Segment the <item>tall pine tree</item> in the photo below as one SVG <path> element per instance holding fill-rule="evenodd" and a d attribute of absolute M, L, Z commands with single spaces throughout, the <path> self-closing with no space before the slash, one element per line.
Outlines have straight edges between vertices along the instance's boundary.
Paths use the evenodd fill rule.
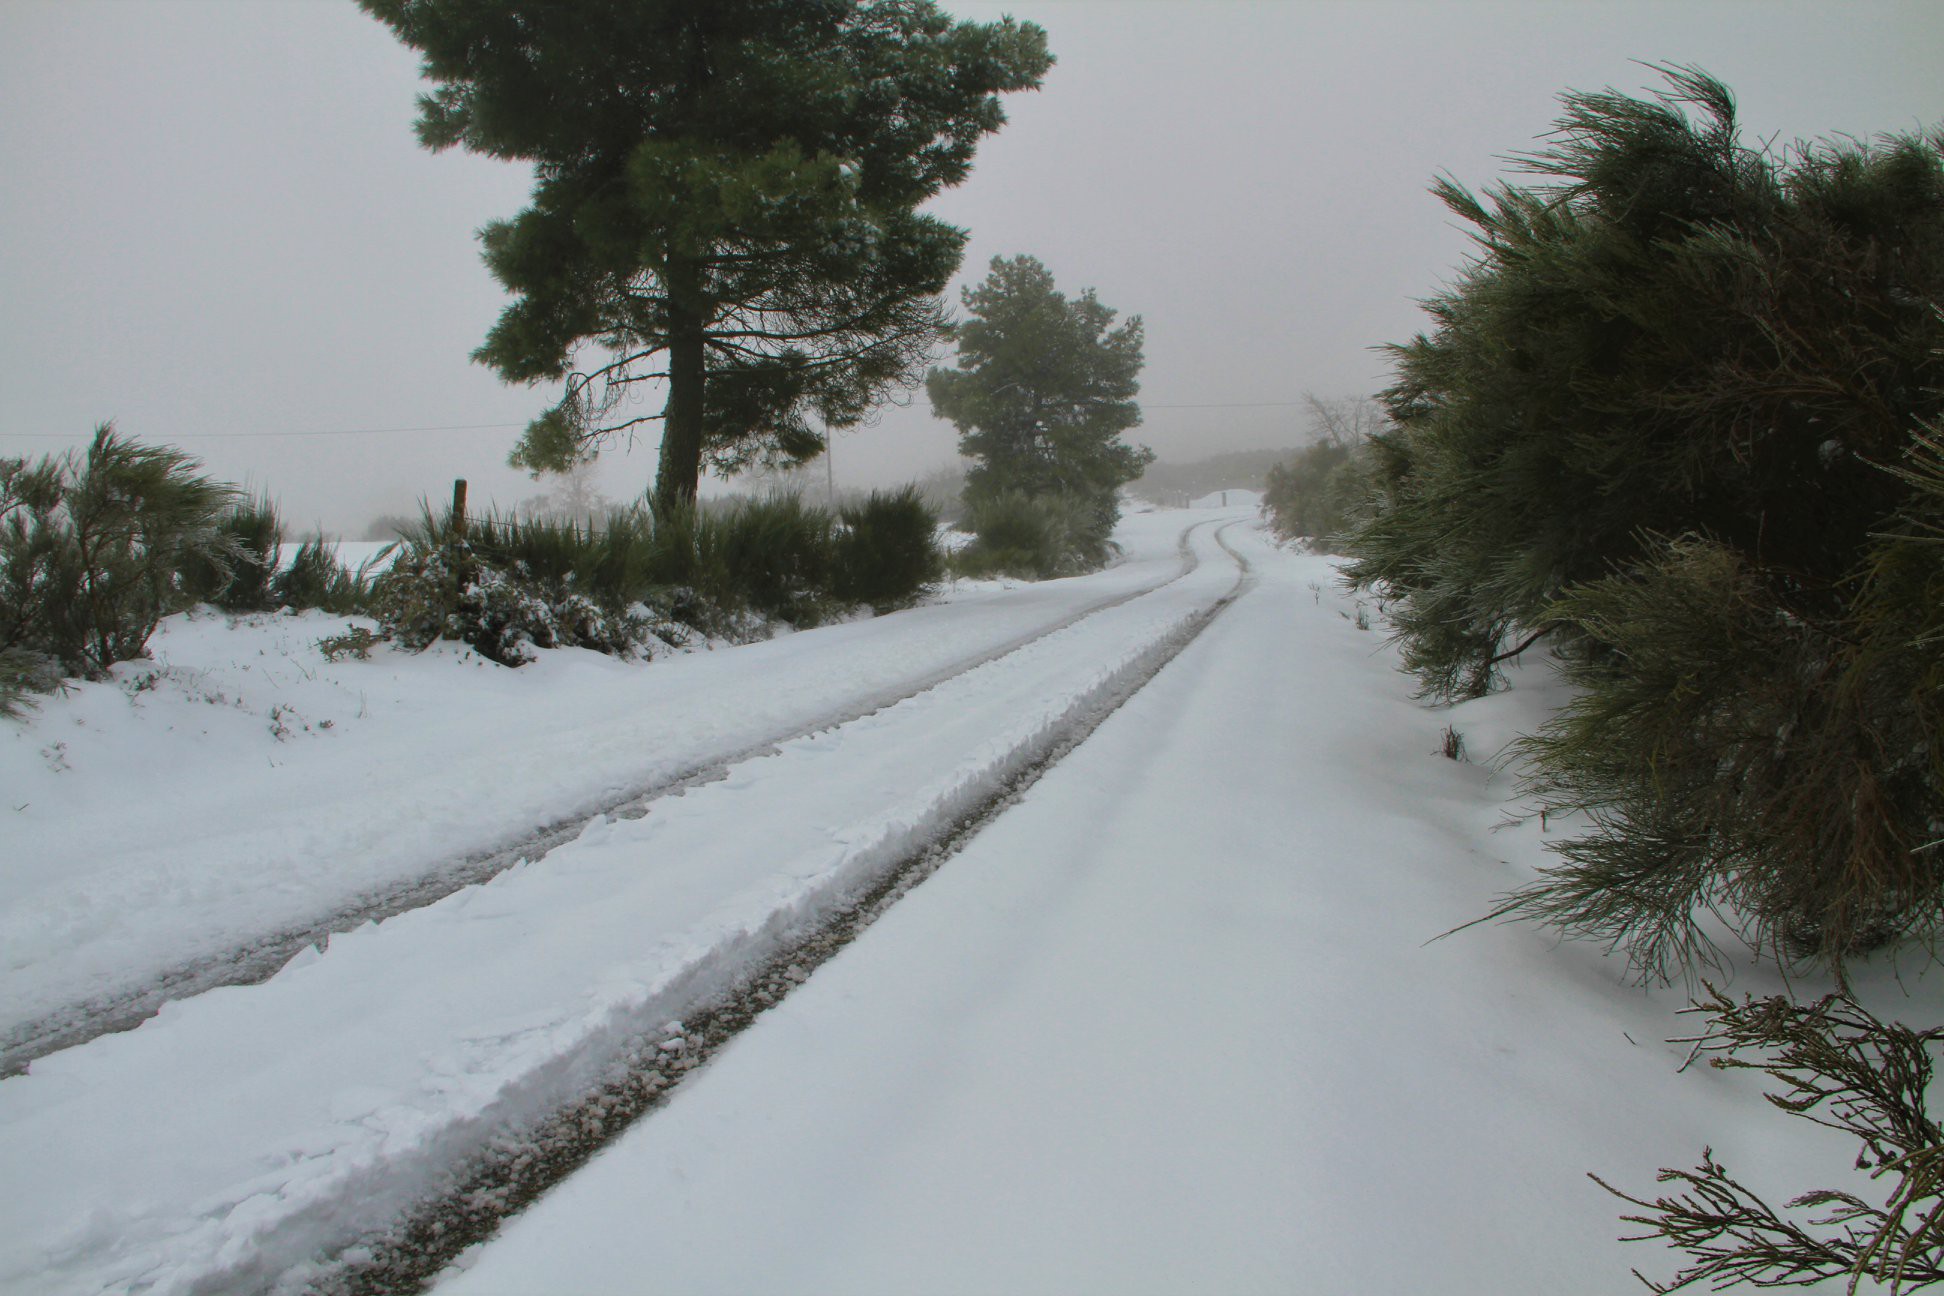
<path fill-rule="evenodd" d="M 1141 423 L 1137 376 L 1142 365 L 1143 326 L 1139 315 L 1114 328 L 1117 311 L 1101 303 L 1090 288 L 1071 301 L 1056 289 L 1052 275 L 1036 258 L 994 258 L 987 278 L 961 295 L 970 317 L 954 326 L 958 369 L 933 369 L 926 382 L 934 412 L 960 430 L 960 452 L 976 461 L 966 477 L 965 498 L 969 506 L 1011 492 L 1032 496 L 1064 495 L 1085 502 L 1103 539 L 1118 515 L 1117 489 L 1138 477 L 1153 457 L 1153 451 L 1121 441 L 1121 434 Z"/>
<path fill-rule="evenodd" d="M 821 451 L 829 429 L 857 423 L 892 386 L 914 382 L 945 322 L 938 296 L 961 260 L 965 233 L 915 209 L 967 175 L 978 140 L 1004 123 L 1000 94 L 1036 87 L 1051 64 L 1042 29 L 1017 22 L 955 23 L 927 0 L 435 0 L 359 0 L 423 58 L 435 91 L 421 98 L 420 140 L 537 165 L 531 206 L 482 232 L 488 266 L 514 297 L 474 357 L 514 383 L 563 382 L 562 399 L 530 425 L 511 458 L 522 467 L 559 470 L 592 457 L 609 438 L 653 421 L 663 423 L 656 506 L 679 507 L 693 501 L 704 458 L 729 471 L 758 459 L 796 463 Z"/>

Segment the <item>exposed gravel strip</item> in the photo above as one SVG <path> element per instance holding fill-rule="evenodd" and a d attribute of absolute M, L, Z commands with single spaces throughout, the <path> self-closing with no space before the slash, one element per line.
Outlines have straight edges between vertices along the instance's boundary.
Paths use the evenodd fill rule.
<path fill-rule="evenodd" d="M 627 1040 L 596 1089 L 523 1130 L 507 1130 L 485 1153 L 447 1171 L 444 1184 L 389 1231 L 348 1244 L 331 1263 L 286 1274 L 261 1290 L 277 1293 L 314 1292 L 342 1296 L 366 1296 L 422 1290 L 465 1249 L 492 1236 L 501 1223 L 573 1173 L 638 1119 L 663 1105 L 683 1080 L 859 935 L 910 890 L 932 874 L 1160 672 L 1254 581 L 1249 562 L 1218 531 L 1217 540 L 1238 566 L 1237 580 L 1229 592 L 1157 644 L 1107 692 L 1028 760 L 994 793 L 946 826 L 930 844 L 897 862 L 862 893 L 848 899 L 820 926 L 779 950 L 739 979 L 727 994 L 699 1004 L 677 1021 Z"/>
<path fill-rule="evenodd" d="M 726 768 L 791 741 L 871 715 L 1091 617 L 1149 594 L 1191 574 L 1199 564 L 1189 538 L 1204 522 L 1185 527 L 1177 544 L 1182 566 L 1165 580 L 1083 606 L 1058 621 L 908 683 L 901 691 L 876 697 L 864 705 L 827 713 L 805 724 L 648 783 L 545 824 L 490 851 L 463 855 L 404 885 L 368 895 L 302 925 L 263 934 L 220 955 L 187 962 L 167 970 L 138 990 L 75 1002 L 17 1026 L 0 1039 L 0 1078 L 20 1074 L 35 1059 L 101 1035 L 135 1028 L 168 1003 L 220 987 L 255 984 L 272 976 L 307 946 L 319 945 L 334 934 L 430 904 L 577 837 L 590 822 L 606 817 L 639 817 L 658 799 L 722 777 Z"/>

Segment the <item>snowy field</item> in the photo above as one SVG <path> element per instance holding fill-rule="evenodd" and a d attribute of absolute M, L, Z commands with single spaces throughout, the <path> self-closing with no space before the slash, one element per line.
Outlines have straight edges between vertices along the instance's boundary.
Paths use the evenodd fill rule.
<path fill-rule="evenodd" d="M 907 613 L 640 664 L 563 651 L 513 672 L 449 648 L 329 663 L 314 646 L 337 618 L 174 618 L 143 662 L 0 727 L 0 943 L 8 1027 L 86 1013 L 173 968 L 192 966 L 590 814 L 586 827 L 486 882 L 307 949 L 266 982 L 192 995 L 137 1028 L 46 1055 L 0 1085 L 0 1292 L 296 1291 L 447 1181 L 452 1169 L 571 1100 L 633 1051 L 683 1048 L 679 1019 L 1039 761 L 1059 757 L 959 852 L 580 1171 L 446 1273 L 440 1292 L 1618 1292 L 1671 1267 L 1657 1247 L 1620 1245 L 1616 1206 L 1584 1172 L 1638 1190 L 1703 1148 L 1776 1193 L 1845 1180 L 1854 1147 L 1767 1109 L 1752 1077 L 1681 1066 L 1682 993 L 1631 987 L 1621 961 L 1522 926 L 1479 926 L 1437 941 L 1544 864 L 1543 834 L 1485 758 L 1558 698 L 1540 669 L 1488 699 L 1441 711 L 1418 704 L 1379 633 L 1359 629 L 1329 561 L 1274 548 L 1242 509 L 1140 513 L 1124 521 L 1125 563 L 1075 581 L 964 586 Z M 1936 975 L 1868 968 L 1870 999 L 1890 1016 L 1935 1015 Z M 602 814 L 701 768 L 705 779 L 622 815 Z M 1437 754 L 1447 723 L 1463 733 L 1472 763 Z M 1767 994 L 1779 979 L 1742 967 L 1731 989 Z"/>

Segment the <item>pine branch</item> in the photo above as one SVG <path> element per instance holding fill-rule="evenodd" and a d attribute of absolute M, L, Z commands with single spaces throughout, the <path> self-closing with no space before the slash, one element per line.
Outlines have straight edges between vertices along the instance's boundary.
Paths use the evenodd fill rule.
<path fill-rule="evenodd" d="M 1742 1283 L 1763 1287 L 1798 1286 L 1845 1276 L 1852 1294 L 1866 1277 L 1887 1284 L 1892 1293 L 1944 1281 L 1944 1134 L 1923 1106 L 1934 1066 L 1929 1051 L 1944 1039 L 1944 1028 L 1920 1031 L 1878 1020 L 1846 995 L 1833 995 L 1805 1007 L 1778 997 L 1737 1005 L 1709 986 L 1706 999 L 1686 1010 L 1712 1016 L 1710 1029 L 1687 1040 L 1717 1068 L 1762 1070 L 1782 1083 L 1782 1091 L 1765 1095 L 1779 1109 L 1858 1138 L 1864 1146 L 1856 1164 L 1874 1180 L 1893 1177 L 1895 1184 L 1881 1208 L 1846 1190 L 1816 1189 L 1788 1200 L 1787 1210 L 1823 1213 L 1802 1223 L 1792 1221 L 1730 1175 L 1706 1148 L 1695 1170 L 1661 1169 L 1656 1182 L 1680 1185 L 1681 1191 L 1649 1199 L 1629 1194 L 1590 1174 L 1602 1188 L 1641 1211 L 1621 1218 L 1646 1230 L 1622 1241 L 1661 1240 L 1695 1259 L 1664 1285 L 1640 1277 L 1652 1292 L 1671 1292 L 1708 1280 L 1718 1289 Z"/>

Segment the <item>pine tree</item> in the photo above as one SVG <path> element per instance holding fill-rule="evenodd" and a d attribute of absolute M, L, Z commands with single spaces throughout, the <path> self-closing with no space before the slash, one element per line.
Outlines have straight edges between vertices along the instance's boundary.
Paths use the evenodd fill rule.
<path fill-rule="evenodd" d="M 1588 810 L 1595 828 L 1557 848 L 1564 861 L 1506 907 L 1626 947 L 1653 973 L 1708 957 L 1697 913 L 1724 910 L 1752 941 L 1831 959 L 1944 921 L 1944 782 L 1940 778 L 1933 603 L 1938 595 L 1934 427 L 1944 396 L 1944 134 L 1755 149 L 1742 143 L 1728 89 L 1696 70 L 1666 69 L 1672 89 L 1645 101 L 1613 93 L 1570 94 L 1549 145 L 1523 162 L 1543 183 L 1475 195 L 1446 181 L 1435 192 L 1474 228 L 1479 253 L 1455 286 L 1428 302 L 1435 329 L 1394 350 L 1399 380 L 1384 396 L 1397 426 L 1372 440 L 1371 495 L 1350 535 L 1351 580 L 1387 596 L 1407 662 L 1434 696 L 1471 696 L 1490 688 L 1495 666 L 1544 636 L 1563 654 L 1579 699 L 1530 743 L 1535 789 L 1551 807 Z"/>
<path fill-rule="evenodd" d="M 978 139 L 1004 124 L 999 95 L 1037 86 L 1051 63 L 1042 29 L 1018 22 L 954 23 L 929 0 L 657 0 L 360 0 L 423 58 L 434 92 L 421 98 L 421 142 L 537 164 L 532 205 L 481 232 L 488 267 L 515 298 L 474 356 L 511 382 L 563 382 L 563 397 L 530 425 L 511 458 L 519 467 L 559 470 L 594 455 L 609 439 L 656 420 L 664 425 L 655 500 L 664 510 L 692 503 L 704 459 L 729 472 L 757 460 L 796 462 L 819 453 L 829 430 L 859 422 L 890 387 L 914 382 L 945 322 L 938 296 L 960 262 L 965 233 L 915 208 L 968 174 Z M 635 413 L 642 392 L 665 395 L 658 411 Z"/>
<path fill-rule="evenodd" d="M 933 369 L 926 382 L 935 415 L 950 420 L 960 433 L 960 452 L 975 461 L 967 476 L 964 501 L 972 508 L 1014 493 L 1030 497 L 1065 496 L 1081 504 L 1091 519 L 1093 538 L 1103 544 L 1118 516 L 1118 489 L 1138 477 L 1153 457 L 1152 450 L 1122 442 L 1120 434 L 1140 424 L 1137 376 L 1142 365 L 1143 327 L 1139 315 L 1114 328 L 1117 312 L 1101 303 L 1090 288 L 1071 301 L 1055 288 L 1053 277 L 1037 259 L 1024 256 L 993 259 L 987 278 L 961 295 L 970 317 L 953 327 L 958 369 Z"/>

